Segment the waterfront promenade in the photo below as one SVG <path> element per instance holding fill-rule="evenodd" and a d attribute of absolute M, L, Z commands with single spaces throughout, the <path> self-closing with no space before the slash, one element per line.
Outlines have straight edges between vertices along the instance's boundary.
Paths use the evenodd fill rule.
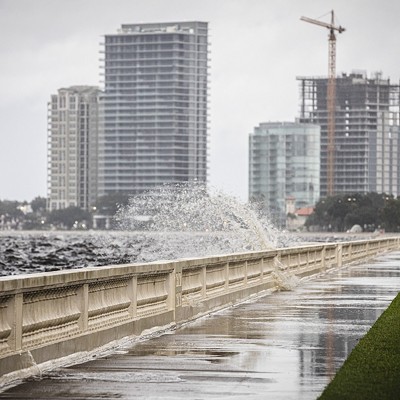
<path fill-rule="evenodd" d="M 99 358 L 87 363 L 54 371 L 37 380 L 33 380 L 0 394 L 0 398 L 15 399 L 177 399 L 181 398 L 210 399 L 315 399 L 334 375 L 359 339 L 363 336 L 400 290 L 400 251 L 382 255 L 372 261 L 346 267 L 302 282 L 294 290 L 276 293 L 210 315 L 153 339 L 139 342 L 130 348 L 121 348 L 104 358 Z"/>

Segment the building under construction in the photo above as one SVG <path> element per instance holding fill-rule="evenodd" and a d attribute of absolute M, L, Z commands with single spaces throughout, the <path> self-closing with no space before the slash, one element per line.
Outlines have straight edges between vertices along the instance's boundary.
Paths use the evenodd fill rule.
<path fill-rule="evenodd" d="M 389 79 L 383 79 L 380 73 L 375 73 L 373 77 L 368 78 L 365 72 L 354 72 L 348 75 L 344 74 L 336 78 L 336 88 L 334 116 L 334 130 L 333 145 L 330 150 L 333 154 L 328 155 L 328 77 L 298 77 L 300 88 L 300 122 L 319 124 L 321 128 L 321 156 L 320 185 L 321 197 L 325 197 L 328 193 L 328 181 L 327 166 L 329 156 L 333 163 L 333 169 L 332 180 L 333 194 L 374 192 L 392 194 L 396 197 L 400 192 L 400 157 L 399 110 L 400 100 L 398 84 L 391 84 Z"/>

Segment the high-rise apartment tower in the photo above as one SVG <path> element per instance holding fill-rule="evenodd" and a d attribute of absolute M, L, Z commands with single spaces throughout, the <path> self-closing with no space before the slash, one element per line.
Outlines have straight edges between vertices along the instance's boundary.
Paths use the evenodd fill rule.
<path fill-rule="evenodd" d="M 293 198 L 296 208 L 312 206 L 319 200 L 320 192 L 319 186 L 320 176 L 320 127 L 316 125 L 290 122 L 271 122 L 259 124 L 249 136 L 249 198 L 261 203 L 270 213 L 275 222 L 283 226 L 286 219 L 286 201 L 288 197 Z"/>
<path fill-rule="evenodd" d="M 59 89 L 57 94 L 51 96 L 51 100 L 48 104 L 48 202 L 47 206 L 49 210 L 61 209 L 71 206 L 76 206 L 87 210 L 95 203 L 97 192 L 97 165 L 98 143 L 98 112 L 99 88 L 91 86 L 71 86 L 73 87 Z"/>
<path fill-rule="evenodd" d="M 104 80 L 105 88 L 102 105 L 99 177 L 99 196 L 114 193 L 135 194 L 169 183 L 177 183 L 194 181 L 207 182 L 207 147 L 208 59 L 208 25 L 204 22 L 178 22 L 174 23 L 123 24 L 117 33 L 105 35 L 104 48 Z"/>
<path fill-rule="evenodd" d="M 396 195 L 400 194 L 399 121 L 399 112 L 400 98 L 399 85 L 390 83 L 390 79 L 383 79 L 380 72 L 368 79 L 365 72 L 354 72 L 348 75 L 344 74 L 336 79 L 336 97 L 335 120 L 333 182 L 334 194 L 378 192 Z M 300 87 L 300 121 L 314 123 L 321 126 L 321 196 L 327 196 L 327 100 L 328 78 L 299 77 Z"/>

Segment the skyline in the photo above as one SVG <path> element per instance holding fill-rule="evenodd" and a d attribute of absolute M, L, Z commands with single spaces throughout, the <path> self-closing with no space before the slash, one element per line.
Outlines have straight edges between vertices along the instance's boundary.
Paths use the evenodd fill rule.
<path fill-rule="evenodd" d="M 210 73 L 209 185 L 247 201 L 248 185 L 248 135 L 260 122 L 283 121 L 293 122 L 298 115 L 298 83 L 295 76 L 326 76 L 328 68 L 328 30 L 299 21 L 301 16 L 318 18 L 334 9 L 340 23 L 347 30 L 337 38 L 337 74 L 359 70 L 367 71 L 369 77 L 374 71 L 380 71 L 393 82 L 398 82 L 400 65 L 396 47 L 400 28 L 397 21 L 400 5 L 392 0 L 383 5 L 373 0 L 348 2 L 338 0 L 322 5 L 308 0 L 300 2 L 293 1 L 227 0 L 197 2 L 190 0 L 111 1 L 101 0 L 0 0 L 0 29 L 3 39 L 0 43 L 1 64 L 0 82 L 4 92 L 0 102 L 0 146 L 3 151 L 0 160 L 0 200 L 31 200 L 37 196 L 46 196 L 47 164 L 47 103 L 58 88 L 76 85 L 100 85 L 100 44 L 103 35 L 115 33 L 122 23 L 184 21 L 195 20 L 209 22 L 211 50 Z M 329 15 L 321 19 L 328 21 Z"/>

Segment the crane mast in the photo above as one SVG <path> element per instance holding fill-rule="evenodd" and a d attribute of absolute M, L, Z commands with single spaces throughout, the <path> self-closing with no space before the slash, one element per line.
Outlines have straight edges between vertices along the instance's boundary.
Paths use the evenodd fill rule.
<path fill-rule="evenodd" d="M 328 74 L 327 97 L 327 196 L 332 196 L 334 193 L 334 180 L 335 158 L 335 119 L 336 97 L 336 38 L 335 31 L 341 33 L 345 31 L 345 28 L 335 25 L 334 11 L 332 9 L 331 14 L 331 24 L 306 17 L 301 17 L 300 20 L 307 22 L 329 29 L 328 41 L 329 45 L 328 64 Z"/>

